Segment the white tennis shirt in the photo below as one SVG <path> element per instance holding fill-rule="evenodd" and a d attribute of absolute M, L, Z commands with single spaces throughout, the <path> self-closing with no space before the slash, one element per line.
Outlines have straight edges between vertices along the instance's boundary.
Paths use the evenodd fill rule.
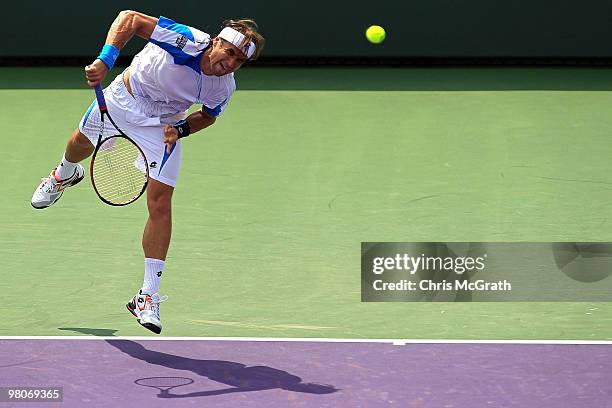
<path fill-rule="evenodd" d="M 236 89 L 233 73 L 219 77 L 206 75 L 200 70 L 200 62 L 204 52 L 211 42 L 210 35 L 194 28 L 173 21 L 164 17 L 160 17 L 148 43 L 134 58 L 130 66 L 130 87 L 144 115 L 151 117 L 169 117 L 185 111 L 195 104 L 202 104 L 205 112 L 214 117 L 219 116 L 225 109 L 231 96 Z"/>

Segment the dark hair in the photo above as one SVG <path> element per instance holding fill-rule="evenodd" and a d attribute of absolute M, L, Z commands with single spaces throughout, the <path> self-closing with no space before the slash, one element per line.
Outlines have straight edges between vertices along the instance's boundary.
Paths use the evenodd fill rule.
<path fill-rule="evenodd" d="M 260 55 L 265 43 L 264 37 L 259 32 L 258 24 L 252 19 L 239 19 L 237 20 L 225 20 L 223 23 L 223 27 L 230 27 L 238 31 L 243 34 L 245 38 L 240 48 L 246 47 L 249 42 L 253 41 L 255 45 L 255 51 L 250 60 L 256 60 Z"/>

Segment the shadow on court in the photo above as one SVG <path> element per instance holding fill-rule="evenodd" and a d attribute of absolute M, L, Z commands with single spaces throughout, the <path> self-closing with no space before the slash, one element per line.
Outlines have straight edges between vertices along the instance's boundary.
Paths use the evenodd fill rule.
<path fill-rule="evenodd" d="M 66 331 L 70 331 L 78 333 L 100 337 L 116 337 L 115 333 L 119 330 L 111 329 L 83 328 L 61 327 L 57 329 L 59 330 Z"/>
<path fill-rule="evenodd" d="M 204 360 L 189 358 L 147 349 L 139 343 L 127 340 L 106 340 L 107 343 L 133 358 L 157 365 L 173 369 L 190 371 L 198 375 L 231 387 L 223 389 L 194 392 L 183 394 L 171 394 L 162 388 L 173 388 L 183 384 L 176 385 L 171 381 L 169 386 L 162 380 L 156 385 L 147 385 L 163 391 L 157 396 L 163 398 L 179 398 L 200 397 L 243 392 L 279 389 L 296 392 L 314 394 L 329 394 L 338 391 L 334 386 L 314 383 L 303 383 L 300 377 L 281 370 L 266 366 L 254 366 L 248 367 L 244 364 L 230 361 L 214 360 Z M 134 382 L 141 385 L 143 379 L 138 379 Z M 181 377 L 165 377 L 168 379 Z"/>
<path fill-rule="evenodd" d="M 0 385 L 64 387 L 62 408 L 145 406 L 149 408 L 179 408 L 208 405 L 216 408 L 285 407 L 321 408 L 328 407 L 511 407 L 533 408 L 576 407 L 609 407 L 612 390 L 608 375 L 612 370 L 612 349 L 609 344 L 496 344 L 462 343 L 422 344 L 416 342 L 402 346 L 376 343 L 280 341 L 174 340 L 160 338 L 138 341 L 81 337 L 69 339 L 59 337 L 40 339 L 0 339 Z M 329 383 L 335 386 L 302 382 L 301 378 Z M 291 373 L 272 367 L 282 367 Z M 199 359 L 210 355 L 210 360 Z"/>

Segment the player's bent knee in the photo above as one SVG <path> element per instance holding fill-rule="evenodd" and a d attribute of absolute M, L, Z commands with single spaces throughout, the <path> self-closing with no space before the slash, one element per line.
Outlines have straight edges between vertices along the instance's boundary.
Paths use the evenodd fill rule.
<path fill-rule="evenodd" d="M 90 139 L 85 136 L 84 134 L 79 131 L 79 129 L 76 129 L 73 133 L 72 138 L 72 142 L 84 148 L 94 148 L 94 146 Z"/>
<path fill-rule="evenodd" d="M 69 162 L 77 163 L 83 160 L 88 157 L 92 154 L 94 150 L 94 146 L 92 142 L 83 134 L 77 128 L 73 133 L 67 144 L 65 157 Z"/>

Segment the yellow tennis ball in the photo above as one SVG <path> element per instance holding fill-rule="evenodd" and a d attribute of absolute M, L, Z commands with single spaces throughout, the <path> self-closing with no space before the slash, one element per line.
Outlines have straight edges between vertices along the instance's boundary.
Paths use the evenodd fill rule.
<path fill-rule="evenodd" d="M 376 25 L 372 25 L 367 29 L 365 34 L 368 41 L 369 41 L 374 44 L 378 44 L 384 41 L 385 37 L 386 37 L 386 33 L 383 27 Z"/>

